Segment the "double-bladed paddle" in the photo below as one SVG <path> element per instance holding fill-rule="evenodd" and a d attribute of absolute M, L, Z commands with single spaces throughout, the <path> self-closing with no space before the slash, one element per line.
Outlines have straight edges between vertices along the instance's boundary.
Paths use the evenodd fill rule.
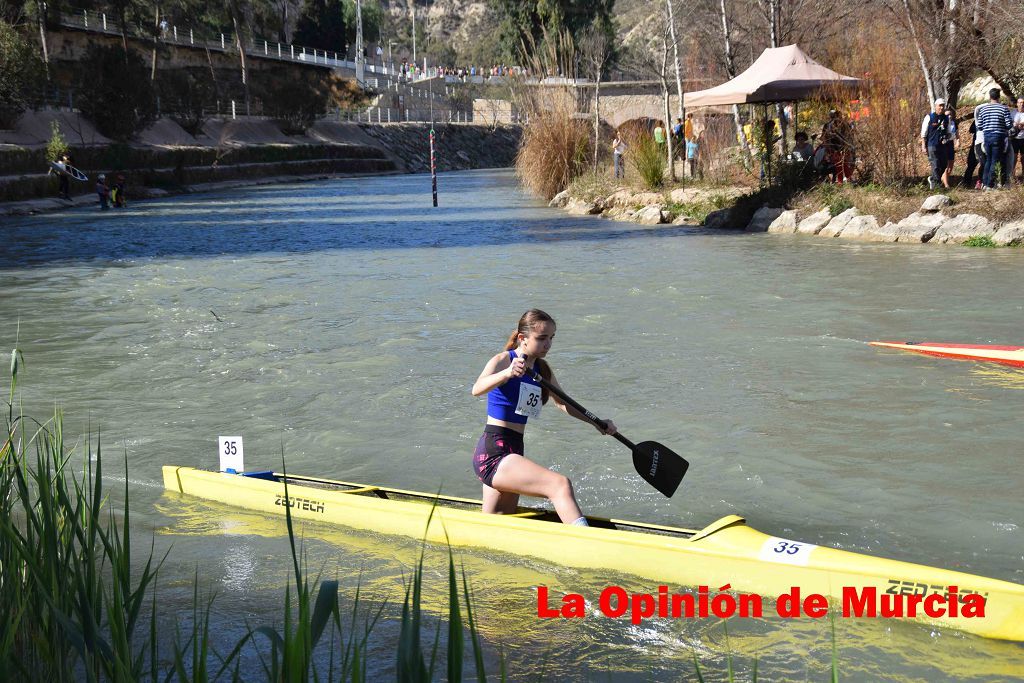
<path fill-rule="evenodd" d="M 653 441 L 647 441 L 635 444 L 617 432 L 612 436 L 629 448 L 632 452 L 634 466 L 638 474 L 666 497 L 671 497 L 677 489 L 689 466 L 687 461 L 677 454 L 663 445 Z M 607 423 L 599 418 L 558 388 L 545 379 L 533 368 L 527 366 L 526 371 L 542 386 L 581 413 L 593 424 L 603 431 L 607 428 Z"/>

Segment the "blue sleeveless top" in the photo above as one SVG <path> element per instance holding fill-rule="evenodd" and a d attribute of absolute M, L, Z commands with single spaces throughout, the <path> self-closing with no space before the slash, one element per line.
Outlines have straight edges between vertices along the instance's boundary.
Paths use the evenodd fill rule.
<path fill-rule="evenodd" d="M 519 401 L 521 384 L 525 383 L 537 387 L 540 391 L 540 385 L 528 373 L 521 377 L 514 377 L 503 384 L 493 389 L 488 393 L 487 408 L 487 415 L 492 418 L 512 423 L 523 424 L 527 423 L 528 417 L 524 415 L 520 415 L 515 412 Z M 518 356 L 513 349 L 508 351 L 510 361 Z"/>

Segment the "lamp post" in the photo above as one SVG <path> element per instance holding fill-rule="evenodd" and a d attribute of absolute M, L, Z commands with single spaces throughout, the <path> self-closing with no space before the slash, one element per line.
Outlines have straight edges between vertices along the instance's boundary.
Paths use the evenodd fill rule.
<path fill-rule="evenodd" d="M 416 65 L 416 23 L 415 4 L 415 0 L 410 0 L 412 23 L 412 63 Z"/>
<path fill-rule="evenodd" d="M 362 25 L 361 14 L 361 0 L 356 0 L 356 53 L 355 57 L 356 69 L 356 79 L 358 84 L 362 86 L 365 82 L 365 66 Z"/>

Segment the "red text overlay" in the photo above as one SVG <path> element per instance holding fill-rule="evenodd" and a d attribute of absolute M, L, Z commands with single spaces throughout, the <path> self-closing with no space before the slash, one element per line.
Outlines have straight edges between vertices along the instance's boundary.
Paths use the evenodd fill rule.
<path fill-rule="evenodd" d="M 826 596 L 814 593 L 802 594 L 801 588 L 794 587 L 776 598 L 765 598 L 756 594 L 729 594 L 731 586 L 727 584 L 715 590 L 700 585 L 696 592 L 671 593 L 666 586 L 659 586 L 657 593 L 631 593 L 619 586 L 609 586 L 602 590 L 595 605 L 578 593 L 565 593 L 560 597 L 550 595 L 547 585 L 537 586 L 537 616 L 544 619 L 561 618 L 584 618 L 590 613 L 613 618 L 628 618 L 634 625 L 650 618 L 700 618 L 763 617 L 767 611 L 784 618 L 823 618 L 829 614 L 830 602 Z M 844 618 L 868 617 L 893 618 L 976 618 L 985 616 L 985 596 L 974 592 L 961 592 L 957 586 L 929 587 L 933 591 L 918 593 L 892 592 L 870 587 L 844 587 L 835 607 Z"/>

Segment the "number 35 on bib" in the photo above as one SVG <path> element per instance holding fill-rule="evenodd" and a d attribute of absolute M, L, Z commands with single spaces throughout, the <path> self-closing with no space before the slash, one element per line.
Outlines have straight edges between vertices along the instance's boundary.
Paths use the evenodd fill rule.
<path fill-rule="evenodd" d="M 540 386 L 526 383 L 525 381 L 520 383 L 519 400 L 515 412 L 518 415 L 535 418 L 539 416 L 542 405 L 542 390 Z"/>

